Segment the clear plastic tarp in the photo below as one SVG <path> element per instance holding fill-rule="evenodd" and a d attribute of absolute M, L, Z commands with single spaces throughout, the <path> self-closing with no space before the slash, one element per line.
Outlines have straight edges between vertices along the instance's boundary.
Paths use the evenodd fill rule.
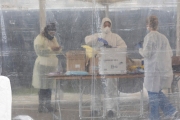
<path fill-rule="evenodd" d="M 11 119 L 27 117 L 28 119 L 39 120 L 68 120 L 91 119 L 111 119 L 128 120 L 152 119 L 151 105 L 158 102 L 151 99 L 152 95 L 157 87 L 156 93 L 163 95 L 159 91 L 163 90 L 167 98 L 163 96 L 163 100 L 168 100 L 172 110 L 165 115 L 161 110 L 159 116 L 161 118 L 174 117 L 179 108 L 179 90 L 178 85 L 180 77 L 179 68 L 180 62 L 180 44 L 179 40 L 180 36 L 180 0 L 0 0 L 0 24 L 1 30 L 0 39 L 0 74 L 10 79 L 12 94 L 12 112 Z M 149 24 L 153 21 L 147 18 L 152 15 L 158 17 L 158 29 L 154 29 L 155 23 Z M 142 83 L 147 80 L 154 83 L 151 90 Z M 161 80 L 163 75 L 167 81 L 168 74 L 173 77 L 170 81 L 168 85 Z M 158 58 L 162 60 L 149 58 L 144 53 L 150 53 Z M 170 70 L 165 70 L 169 64 Z M 155 72 L 151 69 L 154 66 L 159 66 L 154 68 Z M 148 70 L 155 73 L 150 75 Z M 169 56 L 172 50 L 173 57 Z M 153 31 L 157 32 L 149 35 Z M 168 45 L 171 49 L 167 50 Z M 151 44 L 151 52 L 150 49 L 149 44 Z M 171 62 L 163 62 L 169 60 Z M 2 120 L 10 120 L 4 118 Z"/>

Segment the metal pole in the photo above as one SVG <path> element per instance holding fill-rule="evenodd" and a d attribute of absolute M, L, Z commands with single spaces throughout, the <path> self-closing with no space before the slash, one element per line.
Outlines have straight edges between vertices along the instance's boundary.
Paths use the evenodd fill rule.
<path fill-rule="evenodd" d="M 110 5 L 106 4 L 106 12 L 105 10 L 106 17 L 109 17 L 109 6 Z"/>
<path fill-rule="evenodd" d="M 82 85 L 82 78 L 81 76 L 79 83 L 80 81 L 79 86 L 79 116 L 81 120 L 82 118 L 82 101 L 83 97 L 82 94 L 83 96 Z"/>
<path fill-rule="evenodd" d="M 178 0 L 177 5 L 177 19 L 176 32 L 177 39 L 176 44 L 176 56 L 180 56 L 180 0 Z"/>
<path fill-rule="evenodd" d="M 45 3 L 46 5 L 46 0 L 39 0 L 39 17 L 40 27 L 40 31 L 41 33 L 46 25 L 46 10 Z"/>

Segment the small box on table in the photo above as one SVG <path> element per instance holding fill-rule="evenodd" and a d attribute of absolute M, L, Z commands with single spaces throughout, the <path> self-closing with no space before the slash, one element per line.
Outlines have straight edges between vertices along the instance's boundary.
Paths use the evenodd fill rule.
<path fill-rule="evenodd" d="M 67 71 L 85 71 L 85 59 L 86 61 L 85 56 L 85 51 L 76 50 L 74 51 L 70 51 L 66 53 L 66 60 L 67 68 L 66 66 Z"/>

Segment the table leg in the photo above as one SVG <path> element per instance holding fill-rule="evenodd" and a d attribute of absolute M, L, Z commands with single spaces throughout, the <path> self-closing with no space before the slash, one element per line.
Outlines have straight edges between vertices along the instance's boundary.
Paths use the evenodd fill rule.
<path fill-rule="evenodd" d="M 120 108 L 119 110 L 120 104 L 120 99 L 119 101 L 120 97 L 120 91 L 118 91 L 118 103 L 117 114 L 117 118 L 120 118 L 121 117 Z"/>
<path fill-rule="evenodd" d="M 120 112 L 119 108 L 119 104 L 120 100 L 119 101 L 120 97 L 120 91 L 118 89 L 118 85 L 116 89 L 118 90 L 116 90 L 117 92 L 117 96 L 116 94 L 117 98 L 117 102 L 116 100 L 117 104 L 117 118 L 120 118 L 121 117 L 119 112 Z M 120 79 L 118 77 L 117 82 L 117 84 Z"/>
<path fill-rule="evenodd" d="M 82 78 L 80 78 L 79 82 L 80 80 L 79 85 L 79 96 L 80 94 L 79 99 L 79 116 L 81 120 L 82 118 L 82 94 L 84 93 L 81 92 L 82 88 L 81 90 L 82 86 Z"/>
<path fill-rule="evenodd" d="M 56 110 L 56 106 L 57 94 L 57 88 L 58 90 L 57 85 L 57 80 L 56 82 L 55 95 L 54 105 L 54 109 Z M 56 120 L 57 118 L 56 114 L 55 116 L 55 112 L 53 109 L 53 120 Z"/>
<path fill-rule="evenodd" d="M 171 86 L 172 94 L 174 94 L 174 98 L 175 102 L 177 105 L 176 107 L 179 112 L 179 89 L 178 82 L 180 78 L 178 75 L 173 75 L 173 81 Z M 177 93 L 177 97 L 176 95 Z"/>
<path fill-rule="evenodd" d="M 103 113 L 102 117 L 105 118 L 106 116 L 106 109 L 105 104 L 105 100 L 103 98 Z M 105 99 L 105 94 L 104 97 Z"/>
<path fill-rule="evenodd" d="M 57 91 L 59 91 L 58 98 L 58 103 L 59 115 L 59 120 L 61 120 L 61 114 L 60 101 L 61 96 L 60 95 L 61 88 L 60 83 L 60 81 L 58 81 L 59 90 Z"/>
<path fill-rule="evenodd" d="M 56 119 L 61 120 L 61 114 L 60 101 L 60 92 L 58 95 L 58 91 L 62 90 L 60 88 L 60 81 L 57 80 L 56 82 L 55 95 L 54 109 L 53 112 L 53 120 L 58 120 Z M 58 104 L 59 117 L 55 115 L 55 112 L 57 104 Z"/>
<path fill-rule="evenodd" d="M 144 111 L 143 110 L 144 102 L 144 98 L 143 87 L 141 91 L 140 94 L 141 92 L 140 105 L 140 117 L 143 117 Z"/>

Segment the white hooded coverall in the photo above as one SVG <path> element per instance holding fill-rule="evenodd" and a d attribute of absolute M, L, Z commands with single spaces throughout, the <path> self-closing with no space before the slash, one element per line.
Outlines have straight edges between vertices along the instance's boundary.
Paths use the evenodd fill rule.
<path fill-rule="evenodd" d="M 107 21 L 111 23 L 111 27 L 112 25 L 112 23 L 110 19 L 108 18 L 103 18 L 101 25 L 101 29 L 102 33 L 98 33 L 85 37 L 85 42 L 87 45 L 94 46 L 98 43 L 98 38 L 102 38 L 108 42 L 108 46 L 109 45 L 113 47 L 127 47 L 127 46 L 123 39 L 117 34 L 111 32 L 111 30 L 107 33 L 108 32 L 104 32 L 104 23 Z M 116 97 L 117 97 L 117 79 L 108 79 L 104 80 L 104 78 L 102 81 L 104 89 L 105 89 L 105 97 L 107 98 L 105 103 L 107 111 L 108 110 L 115 110 L 116 105 L 117 101 L 118 100 L 112 99 Z M 94 98 L 92 102 L 92 109 L 95 110 L 100 110 L 100 91 L 102 90 L 97 90 L 100 88 L 96 83 L 94 88 L 96 89 L 94 93 Z M 97 82 L 99 81 L 98 79 Z"/>

